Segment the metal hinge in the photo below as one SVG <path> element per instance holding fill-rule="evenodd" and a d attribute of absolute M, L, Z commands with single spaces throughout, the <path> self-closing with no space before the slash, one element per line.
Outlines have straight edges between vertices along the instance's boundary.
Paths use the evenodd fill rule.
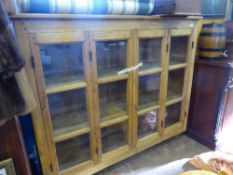
<path fill-rule="evenodd" d="M 194 47 L 194 41 L 192 41 L 192 50 Z"/>
<path fill-rule="evenodd" d="M 53 166 L 54 165 L 50 164 L 50 171 L 53 172 Z"/>
<path fill-rule="evenodd" d="M 93 55 L 91 51 L 89 51 L 89 59 L 91 63 L 93 60 Z"/>
<path fill-rule="evenodd" d="M 164 121 L 161 121 L 161 126 L 163 129 L 164 125 Z"/>
<path fill-rule="evenodd" d="M 35 60 L 33 56 L 31 56 L 31 64 L 33 69 L 35 69 Z"/>
<path fill-rule="evenodd" d="M 167 44 L 166 48 L 166 52 L 169 52 L 169 44 Z"/>
<path fill-rule="evenodd" d="M 187 117 L 187 112 L 186 113 L 185 111 L 184 116 Z"/>

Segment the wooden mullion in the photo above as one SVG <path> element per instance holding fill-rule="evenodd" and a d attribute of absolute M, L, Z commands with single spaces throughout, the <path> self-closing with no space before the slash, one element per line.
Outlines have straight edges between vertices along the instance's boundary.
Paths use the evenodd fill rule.
<path fill-rule="evenodd" d="M 93 102 L 94 108 L 93 106 L 94 112 L 94 121 L 95 125 L 96 147 L 97 163 L 99 163 L 101 162 L 102 152 L 102 148 L 101 133 L 100 120 L 100 112 L 99 93 L 98 80 L 97 65 L 96 46 L 96 41 L 94 38 L 94 32 L 91 32 L 90 34 L 89 43 L 89 47 L 92 57 L 92 62 L 90 63 L 92 72 L 91 77 L 92 75 L 92 82 L 91 80 L 92 86 L 93 98 Z"/>
<path fill-rule="evenodd" d="M 137 143 L 137 135 L 138 117 L 137 119 L 138 111 L 138 90 L 138 74 L 139 70 L 138 69 L 132 72 L 132 100 L 133 98 L 132 105 L 132 126 L 131 130 L 132 134 L 132 146 L 135 147 L 136 147 Z M 133 65 L 137 65 L 139 61 L 139 40 L 138 31 L 136 30 L 137 31 L 133 31 L 133 38 L 132 36 L 133 43 L 133 50 L 134 50 L 132 54 L 133 60 L 132 58 L 132 63 Z"/>
<path fill-rule="evenodd" d="M 166 29 L 162 42 L 163 40 L 162 46 L 162 50 L 161 63 L 162 67 L 160 87 L 160 107 L 158 121 L 157 128 L 158 126 L 158 133 L 161 135 L 159 136 L 163 136 L 164 132 L 165 115 L 166 111 L 167 90 L 168 88 L 168 71 L 170 52 L 170 35 Z"/>
<path fill-rule="evenodd" d="M 88 118 L 90 129 L 90 136 L 89 134 L 90 140 L 90 147 L 92 160 L 96 163 L 98 162 L 98 156 L 96 152 L 97 144 L 95 132 L 96 128 L 95 127 L 95 122 L 94 118 L 95 114 L 94 112 L 95 110 L 93 102 L 94 101 L 93 96 L 92 77 L 92 73 L 91 60 L 89 52 L 90 51 L 89 42 L 89 37 L 90 33 L 89 32 L 85 32 L 85 40 L 83 43 L 83 51 L 84 57 L 83 55 L 84 73 L 84 77 L 87 85 L 86 90 L 86 99 L 88 114 Z"/>
<path fill-rule="evenodd" d="M 55 144 L 53 138 L 53 131 L 51 123 L 51 119 L 49 110 L 47 96 L 45 93 L 46 89 L 45 82 L 44 78 L 42 65 L 40 57 L 39 45 L 38 45 L 34 35 L 30 35 L 30 41 L 32 48 L 32 53 L 35 58 L 35 70 L 36 80 L 39 96 L 40 103 L 43 119 L 44 124 L 45 128 L 46 137 L 48 145 L 49 153 L 49 155 L 51 162 L 52 169 L 54 174 L 59 174 L 59 167 L 57 158 L 56 153 L 56 149 Z"/>
<path fill-rule="evenodd" d="M 188 113 L 189 109 L 190 99 L 191 93 L 192 83 L 194 68 L 196 51 L 197 43 L 193 41 L 197 41 L 198 36 L 198 32 L 197 27 L 199 26 L 196 26 L 193 30 L 192 34 L 190 37 L 190 42 L 188 56 L 189 57 L 188 64 L 189 65 L 187 69 L 187 73 L 185 81 L 186 85 L 187 84 L 185 88 L 184 98 L 184 102 L 183 106 L 182 115 L 181 121 L 182 121 L 183 130 L 186 130 L 188 118 Z M 193 44 L 193 48 L 192 46 Z"/>
<path fill-rule="evenodd" d="M 127 99 L 128 113 L 129 117 L 128 124 L 128 132 L 127 130 L 128 138 L 128 144 L 130 148 L 133 148 L 133 139 L 134 131 L 133 133 L 134 121 L 134 110 L 133 106 L 134 100 L 133 95 L 133 91 L 134 83 L 133 85 L 134 77 L 134 71 L 132 71 L 128 73 L 129 77 L 128 76 L 127 89 Z M 134 40 L 134 33 L 132 30 L 130 33 L 130 36 L 128 40 L 127 53 L 127 67 L 132 67 L 135 65 L 133 60 L 134 56 L 133 54 L 134 48 L 134 44 L 133 46 Z"/>

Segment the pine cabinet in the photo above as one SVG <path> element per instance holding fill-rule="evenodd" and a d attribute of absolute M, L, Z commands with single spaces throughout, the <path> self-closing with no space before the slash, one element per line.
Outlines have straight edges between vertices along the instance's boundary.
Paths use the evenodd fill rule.
<path fill-rule="evenodd" d="M 44 174 L 92 174 L 180 133 L 184 132 L 186 127 L 196 45 L 196 21 L 188 19 L 161 20 L 154 17 L 148 17 L 88 16 L 76 16 L 72 18 L 64 16 L 59 19 L 56 15 L 48 19 L 48 15 L 19 15 L 14 17 L 15 26 L 20 43 L 25 56 L 32 65 L 27 68 L 33 88 L 38 98 L 39 107 L 33 112 L 34 127 Z"/>

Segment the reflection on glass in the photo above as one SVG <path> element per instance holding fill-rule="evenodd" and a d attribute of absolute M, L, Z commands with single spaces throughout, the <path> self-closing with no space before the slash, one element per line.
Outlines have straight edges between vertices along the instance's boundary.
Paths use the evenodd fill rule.
<path fill-rule="evenodd" d="M 99 85 L 99 98 L 100 106 L 101 120 L 103 121 L 113 119 L 127 114 L 127 82 L 125 79 L 124 81 L 120 81 L 112 83 L 102 84 L 104 85 Z"/>
<path fill-rule="evenodd" d="M 186 63 L 187 54 L 188 48 L 189 37 L 187 36 L 180 36 L 176 37 L 172 37 L 171 40 L 170 58 L 170 65 L 174 65 L 177 64 Z"/>
<path fill-rule="evenodd" d="M 97 64 L 98 76 L 100 77 L 113 75 L 117 75 L 118 71 L 125 69 L 127 66 L 127 41 L 102 41 L 96 43 L 96 48 Z"/>
<path fill-rule="evenodd" d="M 176 104 L 168 106 L 167 109 L 167 115 L 165 117 L 165 128 L 177 123 L 180 122 L 181 111 L 181 107 L 182 103 L 176 103 Z"/>
<path fill-rule="evenodd" d="M 88 127 L 87 114 L 86 104 L 85 89 L 79 89 L 81 90 L 76 90 L 60 93 L 53 94 L 48 96 L 49 105 L 51 117 L 54 133 L 55 137 L 69 132 Z"/>
<path fill-rule="evenodd" d="M 50 86 L 58 84 L 68 83 L 76 81 L 80 81 L 83 80 L 84 75 L 83 64 L 83 58 L 82 45 L 81 43 L 78 43 L 74 44 L 61 44 L 45 45 L 41 45 L 40 48 L 41 60 L 43 68 L 44 75 L 46 86 Z"/>
<path fill-rule="evenodd" d="M 139 97 L 138 101 L 139 105 L 139 108 L 143 108 L 150 107 L 154 105 L 158 105 L 159 103 L 159 98 L 160 80 L 160 74 L 152 74 L 154 75 L 149 75 L 140 77 L 139 80 Z"/>
<path fill-rule="evenodd" d="M 113 150 L 125 145 L 127 145 L 127 123 L 125 122 L 123 123 L 121 123 L 104 128 L 101 129 L 102 141 L 102 149 L 103 153 L 105 153 Z"/>
<path fill-rule="evenodd" d="M 90 153 L 90 149 L 89 136 L 90 135 L 86 134 L 66 141 L 61 142 L 56 144 L 56 148 L 57 154 L 60 170 L 63 170 L 71 167 L 89 160 L 91 159 Z"/>
<path fill-rule="evenodd" d="M 140 39 L 139 43 L 140 51 L 139 58 L 139 62 L 143 62 L 143 67 L 139 68 L 142 70 L 145 70 L 153 68 L 157 68 L 160 67 L 161 53 L 161 48 L 162 38 L 156 38 L 154 39 Z"/>
<path fill-rule="evenodd" d="M 148 112 L 140 116 L 139 115 L 138 122 L 138 137 L 139 139 L 146 136 L 156 132 L 157 126 L 157 121 L 159 113 L 158 110 L 154 110 L 149 112 Z"/>
<path fill-rule="evenodd" d="M 168 89 L 168 100 L 170 100 L 184 96 L 183 95 L 184 78 L 185 69 L 177 69 L 179 70 L 174 70 L 169 72 Z"/>

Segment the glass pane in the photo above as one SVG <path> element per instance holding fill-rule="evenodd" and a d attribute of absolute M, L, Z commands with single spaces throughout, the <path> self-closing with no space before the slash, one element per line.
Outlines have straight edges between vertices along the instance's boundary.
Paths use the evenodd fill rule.
<path fill-rule="evenodd" d="M 172 37 L 171 39 L 171 43 L 170 58 L 170 65 L 173 65 L 182 63 L 186 63 L 187 55 L 188 48 L 189 36 L 180 36 L 176 37 Z"/>
<path fill-rule="evenodd" d="M 100 77 L 113 75 L 117 75 L 118 71 L 119 71 L 126 68 L 127 66 L 127 41 L 102 41 L 100 42 L 96 42 L 96 46 L 97 64 L 98 76 Z"/>
<path fill-rule="evenodd" d="M 168 106 L 167 109 L 167 113 L 165 117 L 165 127 L 167 127 L 177 123 L 180 122 L 181 108 L 182 103 L 176 103 L 176 104 Z"/>
<path fill-rule="evenodd" d="M 65 141 L 61 142 L 56 144 L 56 148 L 58 160 L 60 168 L 60 170 L 63 170 L 81 163 L 87 161 L 91 159 L 90 152 L 90 148 L 89 135 L 87 134 Z"/>
<path fill-rule="evenodd" d="M 138 101 L 139 105 L 139 108 L 143 108 L 150 107 L 154 105 L 158 105 L 159 103 L 159 98 L 160 80 L 160 74 L 152 74 L 154 75 L 149 75 L 140 77 L 139 80 L 139 97 Z"/>
<path fill-rule="evenodd" d="M 82 43 L 77 43 L 75 44 L 61 44 L 45 45 L 41 45 L 40 48 L 41 60 L 43 68 L 46 86 L 49 86 L 59 84 L 66 83 L 83 80 L 83 76 L 84 72 L 83 67 L 83 60 Z"/>
<path fill-rule="evenodd" d="M 117 81 L 119 82 L 110 83 L 102 85 L 99 86 L 99 97 L 100 107 L 101 121 L 104 121 L 112 119 L 125 115 L 127 115 L 127 81 Z"/>
<path fill-rule="evenodd" d="M 185 73 L 185 69 L 177 69 L 179 70 L 174 70 L 169 72 L 168 89 L 168 100 L 170 100 L 184 96 L 183 95 L 184 78 Z"/>
<path fill-rule="evenodd" d="M 88 127 L 87 117 L 86 100 L 85 93 L 85 89 L 79 89 L 81 90 L 76 90 L 60 93 L 53 94 L 48 96 L 51 117 L 54 133 L 54 135 L 57 136 L 63 134 L 80 129 Z"/>
<path fill-rule="evenodd" d="M 160 67 L 161 53 L 161 48 L 162 38 L 155 38 L 153 39 L 140 39 L 139 43 L 140 51 L 139 62 L 143 62 L 143 67 L 140 68 L 140 70 L 146 70 L 148 69 Z"/>
<path fill-rule="evenodd" d="M 143 115 L 139 116 L 138 121 L 138 137 L 139 139 L 146 136 L 156 132 L 157 126 L 157 121 L 159 113 L 159 111 L 158 110 L 155 110 L 148 112 Z"/>
<path fill-rule="evenodd" d="M 121 123 L 104 128 L 101 129 L 102 139 L 102 149 L 103 153 L 105 153 L 113 150 L 125 145 L 127 145 L 127 123 L 125 122 L 123 123 Z"/>

